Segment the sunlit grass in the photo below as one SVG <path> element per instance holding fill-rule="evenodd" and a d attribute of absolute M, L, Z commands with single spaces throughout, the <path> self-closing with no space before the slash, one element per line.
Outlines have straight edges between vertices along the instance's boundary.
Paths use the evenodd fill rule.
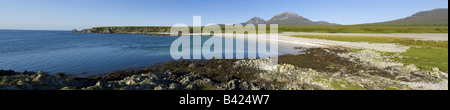
<path fill-rule="evenodd" d="M 337 26 L 279 26 L 279 32 L 306 32 L 325 33 L 448 33 L 448 26 L 365 26 L 343 25 Z"/>
<path fill-rule="evenodd" d="M 418 67 L 423 69 L 427 69 L 429 70 L 436 67 L 443 71 L 448 71 L 448 48 L 437 48 L 439 47 L 433 48 L 418 48 L 414 47 L 410 49 L 407 52 L 401 53 L 401 55 L 409 57 L 402 59 L 403 62 L 407 64 L 414 64 Z"/>
<path fill-rule="evenodd" d="M 293 35 L 293 37 L 309 38 L 316 39 L 334 40 L 337 41 L 355 42 L 360 42 L 377 43 L 396 43 L 394 42 L 401 41 L 411 40 L 413 39 L 402 37 L 387 37 L 369 36 L 352 36 L 334 35 Z"/>
<path fill-rule="evenodd" d="M 413 64 L 420 68 L 429 70 L 436 67 L 443 71 L 448 71 L 448 41 L 428 41 L 414 40 L 409 38 L 395 37 L 386 37 L 364 36 L 350 36 L 328 35 L 293 35 L 293 37 L 310 38 L 330 40 L 338 41 L 355 42 L 383 43 L 393 43 L 406 46 L 412 46 L 407 51 L 399 54 L 407 57 L 400 59 L 396 59 L 408 64 Z"/>

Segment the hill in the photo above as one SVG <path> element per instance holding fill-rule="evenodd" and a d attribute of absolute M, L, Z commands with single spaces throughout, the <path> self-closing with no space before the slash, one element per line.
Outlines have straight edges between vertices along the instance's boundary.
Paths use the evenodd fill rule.
<path fill-rule="evenodd" d="M 436 9 L 428 11 L 425 11 L 419 12 L 411 16 L 404 18 L 396 20 L 385 22 L 375 23 L 365 24 L 361 24 L 364 25 L 383 25 L 390 26 L 394 25 L 405 26 L 418 26 L 416 25 L 423 26 L 448 26 L 448 10 L 446 7 L 445 9 L 441 8 L 442 9 Z"/>
<path fill-rule="evenodd" d="M 259 24 L 266 24 L 267 22 L 267 21 L 261 18 L 257 17 L 253 17 L 253 18 L 247 21 L 248 22 L 240 23 L 244 25 L 249 24 L 256 24 L 254 25 Z"/>
<path fill-rule="evenodd" d="M 331 23 L 324 21 L 316 21 L 318 22 L 312 21 L 295 13 L 288 12 L 284 12 L 275 16 L 268 21 L 265 21 L 264 19 L 257 17 L 255 17 L 244 23 L 240 23 L 243 24 L 272 24 L 287 25 L 294 26 L 301 25 L 305 25 L 309 26 L 314 25 L 338 25 L 340 24 Z"/>
<path fill-rule="evenodd" d="M 288 12 L 284 12 L 284 13 L 279 14 L 275 16 L 267 22 L 267 24 L 271 24 L 288 25 L 336 25 L 338 24 L 331 23 L 324 21 L 315 22 L 308 19 L 295 13 Z"/>

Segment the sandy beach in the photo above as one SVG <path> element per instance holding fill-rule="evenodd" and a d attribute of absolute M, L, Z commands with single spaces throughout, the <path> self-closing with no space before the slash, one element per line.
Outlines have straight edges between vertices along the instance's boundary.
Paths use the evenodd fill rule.
<path fill-rule="evenodd" d="M 405 37 L 412 38 L 418 40 L 423 40 L 444 41 L 448 41 L 448 34 L 446 33 L 432 34 L 434 33 L 426 34 L 373 34 L 351 33 L 338 33 L 334 34 L 328 33 L 301 33 L 288 32 L 279 34 L 278 38 L 269 38 L 266 40 L 274 40 L 278 41 L 278 46 L 285 49 L 280 49 L 280 53 L 289 53 L 290 49 L 297 47 L 309 48 L 328 47 L 341 47 L 359 49 L 370 49 L 385 52 L 404 52 L 411 47 L 406 46 L 398 45 L 390 43 L 377 43 L 355 42 L 350 42 L 336 41 L 317 39 L 300 38 L 296 37 L 291 37 L 291 35 L 334 35 L 357 36 L 372 36 L 395 37 Z M 245 39 L 245 35 L 241 34 L 236 34 L 235 36 L 236 38 Z M 233 37 L 233 34 L 224 34 L 223 37 Z"/>

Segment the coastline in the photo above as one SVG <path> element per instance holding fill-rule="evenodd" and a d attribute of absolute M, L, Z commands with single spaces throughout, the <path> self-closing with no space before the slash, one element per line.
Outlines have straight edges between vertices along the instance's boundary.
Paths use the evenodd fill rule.
<path fill-rule="evenodd" d="M 296 53 L 285 49 L 290 49 L 298 47 L 311 48 L 332 48 L 336 47 L 358 49 L 366 49 L 375 50 L 383 52 L 404 52 L 410 48 L 412 48 L 408 46 L 404 46 L 390 43 L 378 43 L 356 42 L 347 42 L 316 39 L 301 38 L 295 37 L 290 37 L 293 35 L 351 35 L 374 36 L 378 36 L 401 37 L 405 37 L 412 38 L 418 40 L 446 41 L 448 41 L 448 37 L 444 37 L 449 34 L 439 33 L 436 34 L 434 33 L 411 34 L 403 33 L 387 34 L 374 34 L 352 33 L 335 33 L 331 34 L 323 33 L 315 33 L 293 32 L 284 32 L 280 33 L 277 39 L 270 38 L 266 41 L 274 40 L 279 41 L 278 46 L 284 48 L 285 51 L 280 52 L 284 54 Z M 142 34 L 147 35 L 166 36 L 170 36 L 170 33 L 166 32 L 149 32 L 145 33 L 139 32 L 123 32 L 119 34 Z M 218 37 L 228 37 L 228 38 L 232 37 L 241 39 L 245 39 L 245 34 L 238 34 L 234 35 L 230 34 L 222 34 L 218 35 L 212 35 Z M 196 34 L 190 33 L 190 36 L 201 36 L 201 34 Z M 269 36 L 269 34 L 266 35 Z"/>
<path fill-rule="evenodd" d="M 405 65 L 401 63 L 390 60 L 393 56 L 385 56 L 374 51 L 368 50 L 357 52 L 351 52 L 346 49 L 334 48 L 312 48 L 304 51 L 300 54 L 294 55 L 286 55 L 279 57 L 280 63 L 271 70 L 264 70 L 261 68 L 267 68 L 269 63 L 268 59 L 225 60 L 173 61 L 151 66 L 143 69 L 123 70 L 101 75 L 95 75 L 82 78 L 60 73 L 61 74 L 48 74 L 44 72 L 29 72 L 19 73 L 11 71 L 0 71 L 1 80 L 0 89 L 3 90 L 448 90 L 448 73 L 437 70 L 430 71 L 426 70 L 422 70 L 412 65 Z"/>
<path fill-rule="evenodd" d="M 280 61 L 278 65 L 269 68 L 278 68 L 270 70 L 261 69 L 270 66 L 267 59 L 221 60 L 210 60 L 188 61 L 186 60 L 165 62 L 161 64 L 156 64 L 143 69 L 134 69 L 118 71 L 85 77 L 79 77 L 68 74 L 59 73 L 57 74 L 50 74 L 43 72 L 24 72 L 20 73 L 12 71 L 0 71 L 0 90 L 448 90 L 448 72 L 444 72 L 434 69 L 432 71 L 419 69 L 414 65 L 408 65 L 392 60 L 399 56 L 387 56 L 373 50 L 367 49 L 355 52 L 348 50 L 353 47 L 340 46 L 324 43 L 316 43 L 321 41 L 317 39 L 313 39 L 314 43 L 309 39 L 294 38 L 283 34 L 279 38 L 279 47 L 294 49 L 298 47 L 307 47 L 297 51 L 286 51 L 283 56 L 279 57 Z M 244 39 L 244 35 L 235 35 L 239 39 Z M 234 37 L 228 34 L 223 37 Z M 168 34 L 166 33 L 155 33 L 158 34 Z"/>

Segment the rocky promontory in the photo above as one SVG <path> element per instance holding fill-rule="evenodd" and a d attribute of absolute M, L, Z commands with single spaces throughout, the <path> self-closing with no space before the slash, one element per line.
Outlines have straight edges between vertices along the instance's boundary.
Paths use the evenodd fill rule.
<path fill-rule="evenodd" d="M 171 28 L 169 27 L 95 27 L 91 29 L 84 29 L 80 31 L 79 31 L 75 29 L 71 31 L 74 33 L 101 33 L 105 34 L 114 33 L 118 33 L 135 34 L 141 34 L 158 33 L 162 33 L 169 32 Z"/>

